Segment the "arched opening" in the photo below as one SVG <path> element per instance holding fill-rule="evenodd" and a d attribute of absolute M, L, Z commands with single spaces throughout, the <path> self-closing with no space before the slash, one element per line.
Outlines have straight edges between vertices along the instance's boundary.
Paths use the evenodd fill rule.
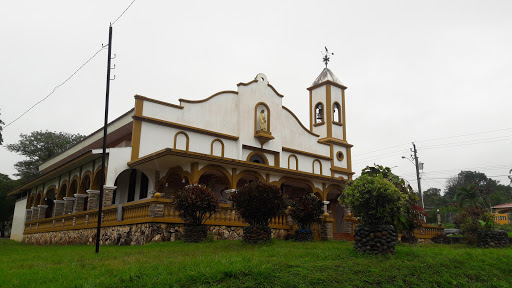
<path fill-rule="evenodd" d="M 117 177 L 114 184 L 117 187 L 114 191 L 113 199 L 113 203 L 121 204 L 136 201 L 147 198 L 148 194 L 149 178 L 142 172 L 136 169 L 127 169 L 120 173 Z"/>
<path fill-rule="evenodd" d="M 188 151 L 189 149 L 189 138 L 188 134 L 182 131 L 175 133 L 174 144 L 174 148 L 176 149 Z"/>
<path fill-rule="evenodd" d="M 90 190 L 91 186 L 91 178 L 90 174 L 87 174 L 82 178 L 81 183 L 78 192 L 78 194 L 82 194 L 87 195 L 87 190 Z M 77 197 L 76 200 L 77 204 L 80 200 L 81 203 L 83 200 L 83 211 L 87 211 L 88 209 L 88 196 L 86 197 Z"/>
<path fill-rule="evenodd" d="M 47 206 L 44 218 L 48 218 L 52 217 L 54 206 L 54 200 L 56 200 L 55 189 L 52 188 L 52 189 L 47 190 L 44 200 L 45 204 L 43 205 L 47 205 Z"/>
<path fill-rule="evenodd" d="M 333 105 L 333 122 L 340 123 L 341 123 L 341 119 L 340 104 L 337 102 L 336 101 Z"/>
<path fill-rule="evenodd" d="M 221 139 L 216 139 L 212 141 L 211 146 L 211 155 L 214 156 L 224 157 L 224 144 Z"/>
<path fill-rule="evenodd" d="M 326 200 L 330 202 L 327 206 L 327 211 L 334 219 L 334 223 L 333 227 L 334 233 L 345 233 L 347 222 L 342 218 L 344 218 L 346 210 L 344 206 L 339 203 L 338 199 L 342 193 L 340 189 L 334 189 L 331 190 L 327 193 Z M 350 224 L 352 223 L 347 223 Z"/>
<path fill-rule="evenodd" d="M 78 193 L 78 182 L 75 178 L 75 180 L 73 180 L 67 193 L 67 197 L 73 197 L 75 196 L 73 195 Z"/>
<path fill-rule="evenodd" d="M 236 185 L 236 189 L 239 189 L 247 184 L 254 182 L 260 181 L 261 180 L 257 177 L 253 175 L 244 175 L 238 180 Z"/>
<path fill-rule="evenodd" d="M 59 190 L 57 197 L 57 200 L 63 200 L 64 196 L 65 198 L 67 194 L 67 184 L 63 184 Z"/>
<path fill-rule="evenodd" d="M 314 174 L 322 174 L 322 165 L 320 161 L 321 160 L 316 159 L 313 161 L 313 165 L 312 169 L 314 170 L 312 170 Z"/>
<path fill-rule="evenodd" d="M 200 177 L 198 183 L 207 187 L 215 194 L 217 198 L 221 200 L 221 202 L 225 202 L 227 200 L 224 191 L 230 189 L 230 182 L 228 178 L 225 174 L 218 170 L 214 169 L 211 169 L 204 172 Z"/>
<path fill-rule="evenodd" d="M 312 188 L 308 185 L 299 181 L 287 180 L 282 183 L 280 187 L 283 192 L 287 197 L 287 198 L 292 200 L 296 200 L 303 196 L 307 194 L 313 193 L 313 192 Z"/>
<path fill-rule="evenodd" d="M 324 117 L 323 110 L 324 112 L 323 106 L 324 105 L 320 102 L 315 105 L 315 124 L 319 124 L 324 122 Z"/>
<path fill-rule="evenodd" d="M 93 184 L 92 182 L 91 189 L 94 190 L 100 190 L 100 187 L 105 184 L 104 183 L 106 178 L 107 177 L 103 177 L 103 183 L 101 183 L 101 171 L 102 171 L 101 169 L 97 171 L 93 179 Z"/>
<path fill-rule="evenodd" d="M 37 206 L 41 204 L 41 193 L 37 193 L 37 197 L 36 195 L 35 200 L 33 203 L 32 207 L 39 207 Z"/>
<path fill-rule="evenodd" d="M 255 154 L 250 157 L 249 162 L 257 163 L 261 164 L 265 164 L 265 161 L 261 155 L 257 154 Z"/>

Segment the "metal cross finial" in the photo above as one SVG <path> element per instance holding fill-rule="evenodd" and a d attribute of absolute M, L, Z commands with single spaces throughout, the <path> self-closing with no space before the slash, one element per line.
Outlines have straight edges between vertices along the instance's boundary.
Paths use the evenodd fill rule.
<path fill-rule="evenodd" d="M 326 46 L 325 47 L 325 51 L 326 52 L 322 51 L 323 56 L 324 54 L 323 61 L 325 63 L 326 69 L 327 67 L 327 66 L 330 60 L 330 56 L 335 54 L 333 53 L 329 53 L 329 52 Z"/>

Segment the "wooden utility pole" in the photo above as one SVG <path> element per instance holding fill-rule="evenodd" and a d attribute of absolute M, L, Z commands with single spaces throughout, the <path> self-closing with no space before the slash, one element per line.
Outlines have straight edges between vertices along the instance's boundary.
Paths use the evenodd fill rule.
<path fill-rule="evenodd" d="M 103 204 L 104 187 L 105 181 L 105 168 L 106 156 L 107 134 L 108 116 L 109 100 L 110 80 L 111 62 L 112 40 L 112 27 L 113 26 L 109 25 L 109 35 L 108 52 L 107 73 L 106 92 L 105 107 L 105 111 L 103 133 L 103 142 L 102 161 L 100 173 L 100 188 L 99 203 L 97 228 L 96 239 L 96 254 L 99 253 L 100 234 L 101 226 L 101 219 Z"/>
<path fill-rule="evenodd" d="M 420 178 L 419 169 L 419 164 L 418 160 L 416 147 L 414 141 L 413 144 L 413 148 L 414 156 L 416 171 L 417 181 L 418 185 L 418 189 L 421 207 L 424 208 L 423 198 L 422 194 Z"/>

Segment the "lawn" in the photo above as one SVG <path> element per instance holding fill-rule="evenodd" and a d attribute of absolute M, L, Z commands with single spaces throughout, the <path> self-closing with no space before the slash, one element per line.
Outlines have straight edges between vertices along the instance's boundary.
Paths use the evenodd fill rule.
<path fill-rule="evenodd" d="M 263 245 L 246 245 L 239 241 L 218 241 L 195 244 L 178 242 L 153 243 L 143 246 L 101 246 L 100 255 L 95 255 L 93 246 L 36 246 L 18 243 L 8 240 L 0 240 L 0 287 L 288 287 L 512 287 L 512 248 L 502 249 L 481 249 L 465 246 L 419 245 L 415 246 L 399 245 L 395 256 L 381 257 L 358 255 L 352 248 L 352 243 L 332 241 L 326 242 L 298 243 L 291 241 L 276 241 Z"/>

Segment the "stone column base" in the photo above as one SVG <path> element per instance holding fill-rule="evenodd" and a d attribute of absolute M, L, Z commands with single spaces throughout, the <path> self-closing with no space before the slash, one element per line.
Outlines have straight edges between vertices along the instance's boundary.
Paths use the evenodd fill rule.
<path fill-rule="evenodd" d="M 46 213 L 46 211 L 48 207 L 48 205 L 38 205 L 39 209 L 39 214 L 38 219 L 45 219 Z"/>
<path fill-rule="evenodd" d="M 64 201 L 65 201 L 63 215 L 65 215 L 73 213 L 74 204 L 75 198 L 73 197 L 63 197 Z"/>
<path fill-rule="evenodd" d="M 74 194 L 74 195 L 76 198 L 75 204 L 74 206 L 73 213 L 80 212 L 84 211 L 85 206 L 85 202 L 87 195 L 85 194 Z"/>
<path fill-rule="evenodd" d="M 63 215 L 65 202 L 64 200 L 54 200 L 55 205 L 54 207 L 53 216 L 59 216 Z"/>
<path fill-rule="evenodd" d="M 96 190 L 88 190 L 86 191 L 88 194 L 88 201 L 87 210 L 90 210 L 99 209 L 99 200 L 98 202 L 100 191 Z"/>

